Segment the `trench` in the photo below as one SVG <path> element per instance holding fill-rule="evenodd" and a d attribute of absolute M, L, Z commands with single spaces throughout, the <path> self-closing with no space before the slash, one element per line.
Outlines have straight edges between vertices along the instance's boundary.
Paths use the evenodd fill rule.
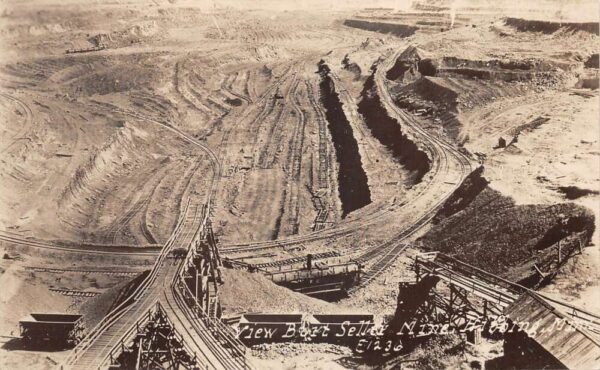
<path fill-rule="evenodd" d="M 344 26 L 362 29 L 364 30 L 394 35 L 402 38 L 412 36 L 419 28 L 414 26 L 402 24 L 394 23 L 389 23 L 377 21 L 372 22 L 368 21 L 352 19 L 348 19 L 343 22 Z"/>
<path fill-rule="evenodd" d="M 319 65 L 321 101 L 324 107 L 329 131 L 331 135 L 339 167 L 338 176 L 338 188 L 342 209 L 342 218 L 354 211 L 363 207 L 371 202 L 371 196 L 367 177 L 363 168 L 357 141 L 354 137 L 352 128 L 342 108 L 342 104 L 335 89 L 335 85 L 329 74 L 330 69 L 322 60 Z"/>
<path fill-rule="evenodd" d="M 390 151 L 394 159 L 406 169 L 409 173 L 406 181 L 410 186 L 420 182 L 425 174 L 430 170 L 430 160 L 426 153 L 419 149 L 417 145 L 403 134 L 399 122 L 389 116 L 377 93 L 374 78 L 377 67 L 373 67 L 373 72 L 365 82 L 363 90 L 361 94 L 362 98 L 358 105 L 358 111 L 362 116 L 367 126 L 375 138 Z"/>

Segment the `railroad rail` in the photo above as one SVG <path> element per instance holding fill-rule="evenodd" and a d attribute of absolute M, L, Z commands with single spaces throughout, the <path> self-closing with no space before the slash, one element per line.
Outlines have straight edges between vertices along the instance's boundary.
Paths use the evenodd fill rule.
<path fill-rule="evenodd" d="M 156 261 L 151 272 L 131 295 L 105 317 L 92 329 L 67 358 L 61 368 L 79 369 L 99 368 L 111 349 L 111 343 L 117 343 L 120 339 L 152 304 L 156 301 L 161 281 L 156 282 L 158 277 L 164 274 L 163 270 L 166 265 L 165 260 L 173 245 L 182 234 L 189 233 L 188 229 L 182 233 L 189 209 L 189 203 L 187 203 L 181 215 L 174 232 L 166 243 L 162 253 Z M 148 292 L 153 292 L 150 298 Z M 197 212 L 193 212 L 195 218 Z"/>
<path fill-rule="evenodd" d="M 274 261 L 270 262 L 255 264 L 250 264 L 250 266 L 261 269 L 275 268 L 283 266 L 296 264 L 301 263 L 305 263 L 307 260 L 307 256 L 301 256 L 288 259 Z M 312 261 L 335 257 L 341 256 L 337 251 L 329 251 L 320 253 L 312 254 Z"/>
<path fill-rule="evenodd" d="M 184 198 L 188 197 L 174 231 L 160 253 L 149 275 L 128 298 L 100 321 L 66 359 L 61 368 L 78 369 L 105 368 L 110 366 L 111 358 L 115 353 L 115 348 L 120 346 L 135 324 L 156 302 L 160 303 L 175 330 L 179 333 L 191 352 L 198 356 L 203 364 L 215 369 L 236 369 L 249 368 L 245 357 L 232 361 L 230 355 L 223 355 L 224 324 L 215 319 L 212 332 L 202 319 L 212 321 L 204 312 L 193 312 L 184 300 L 185 293 L 177 283 L 183 265 L 182 259 L 169 259 L 171 251 L 184 248 L 189 251 L 193 249 L 207 223 L 208 217 L 214 204 L 214 199 L 221 173 L 220 164 L 214 152 L 203 144 L 169 124 L 158 121 L 149 120 L 177 134 L 189 142 L 203 149 L 212 163 L 213 172 L 204 205 L 191 204 L 188 188 L 184 193 Z M 138 114 L 120 109 L 113 109 L 119 113 L 142 119 Z"/>
<path fill-rule="evenodd" d="M 407 247 L 402 243 L 429 222 L 443 204 L 461 184 L 463 180 L 472 170 L 471 161 L 467 156 L 452 145 L 426 131 L 415 118 L 407 114 L 394 104 L 390 95 L 384 75 L 385 70 L 391 67 L 390 63 L 394 62 L 396 58 L 389 58 L 387 64 L 383 62 L 375 72 L 376 84 L 382 103 L 390 116 L 402 123 L 405 134 L 418 137 L 416 141 L 432 160 L 432 165 L 429 173 L 431 178 L 417 192 L 412 198 L 411 202 L 400 205 L 398 209 L 411 207 L 418 212 L 425 210 L 415 221 L 409 220 L 407 226 L 401 229 L 389 240 L 359 253 L 354 259 L 361 263 L 374 262 L 362 277 L 358 285 L 352 288 L 349 292 L 353 292 L 367 285 L 386 270 Z M 391 212 L 389 207 L 380 210 L 358 220 L 355 226 L 353 221 L 325 230 L 321 230 L 299 236 L 264 242 L 232 245 L 222 249 L 222 253 L 227 254 L 247 253 L 276 248 L 281 248 L 291 244 L 301 243 L 328 238 L 346 235 L 355 231 L 357 227 L 365 227 L 381 220 Z M 439 192 L 444 195 L 432 201 L 427 197 L 434 192 Z M 341 80 L 332 72 L 332 77 L 341 89 Z M 344 89 L 339 94 L 346 99 L 352 99 Z"/>
<path fill-rule="evenodd" d="M 374 260 L 374 264 L 366 271 L 358 285 L 352 288 L 351 293 L 367 285 L 386 270 L 407 247 L 401 243 L 426 225 L 434 217 L 438 210 L 459 186 L 472 169 L 471 162 L 467 156 L 445 141 L 432 135 L 420 126 L 418 122 L 395 105 L 389 93 L 384 75 L 385 71 L 391 67 L 391 63 L 395 62 L 395 57 L 389 59 L 386 65 L 385 61 L 375 72 L 375 78 L 378 91 L 385 108 L 390 116 L 403 123 L 403 128 L 408 128 L 408 133 L 417 136 L 424 144 L 422 149 L 426 151 L 433 162 L 430 170 L 436 178 L 440 173 L 451 174 L 452 165 L 459 170 L 456 178 L 451 181 L 443 181 L 441 185 L 444 189 L 444 195 L 433 204 L 429 204 L 429 209 L 414 222 L 398 233 L 390 240 L 369 249 L 358 256 L 357 260 L 363 263 Z M 421 193 L 421 196 L 417 197 L 417 201 L 421 199 L 422 194 L 435 189 L 433 178 Z M 440 183 L 441 179 L 435 182 Z"/>
<path fill-rule="evenodd" d="M 397 207 L 396 211 L 402 208 L 407 208 L 425 201 L 425 207 L 418 207 L 429 211 L 424 215 L 425 221 L 421 223 L 420 227 L 432 218 L 437 210 L 443 203 L 460 185 L 462 181 L 472 170 L 471 160 L 467 156 L 452 145 L 426 131 L 413 117 L 407 114 L 394 104 L 388 90 L 383 71 L 392 66 L 383 64 L 376 72 L 377 87 L 382 101 L 390 116 L 403 123 L 404 132 L 418 138 L 417 142 L 422 142 L 421 149 L 427 152 L 433 163 L 429 173 L 431 177 L 424 186 L 420 187 L 412 197 L 411 202 L 405 203 Z M 390 214 L 392 206 L 384 208 L 355 220 L 349 220 L 331 228 L 318 230 L 298 236 L 283 238 L 275 240 L 259 242 L 231 244 L 220 249 L 223 254 L 233 254 L 280 248 L 284 246 L 315 241 L 347 235 L 355 232 L 357 228 L 363 229 L 380 221 Z M 434 192 L 444 194 L 433 203 L 427 202 L 427 196 Z M 332 73 L 332 77 L 339 85 L 340 79 Z M 348 95 L 342 93 L 341 96 Z M 457 170 L 455 174 L 453 169 Z"/>
<path fill-rule="evenodd" d="M 124 247 L 110 246 L 98 246 L 77 248 L 64 246 L 48 242 L 26 237 L 12 235 L 4 231 L 0 231 L 0 241 L 44 250 L 65 252 L 82 254 L 103 255 L 130 256 L 155 256 L 159 255 L 160 251 L 155 249 L 134 247 L 129 247 L 127 251 L 123 251 Z"/>
<path fill-rule="evenodd" d="M 22 110 L 25 115 L 25 124 L 23 124 L 21 129 L 11 137 L 11 141 L 0 150 L 0 154 L 5 152 L 12 147 L 12 145 L 16 143 L 26 133 L 30 126 L 33 118 L 33 114 L 30 107 L 26 103 L 19 99 L 9 94 L 4 93 L 0 93 L 0 96 L 12 101 L 18 105 Z"/>
<path fill-rule="evenodd" d="M 114 276 L 136 276 L 143 272 L 141 271 L 109 270 L 85 269 L 71 269 L 53 268 L 34 266 L 26 266 L 25 269 L 31 271 L 37 272 L 58 273 L 77 273 L 96 274 L 100 274 Z"/>
<path fill-rule="evenodd" d="M 69 296 L 81 297 L 90 298 L 102 294 L 99 292 L 82 291 L 78 290 L 61 289 L 55 288 L 51 288 L 48 290 L 58 293 L 62 295 Z"/>

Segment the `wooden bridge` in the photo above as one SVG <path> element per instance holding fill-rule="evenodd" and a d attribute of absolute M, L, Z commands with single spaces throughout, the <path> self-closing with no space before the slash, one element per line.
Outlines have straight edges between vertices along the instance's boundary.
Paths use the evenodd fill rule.
<path fill-rule="evenodd" d="M 66 369 L 94 369 L 121 368 L 118 360 L 124 351 L 129 351 L 135 345 L 131 341 L 139 336 L 140 320 L 157 307 L 166 316 L 173 331 L 177 333 L 178 343 L 182 343 L 184 349 L 190 359 L 194 359 L 194 363 L 188 361 L 189 368 L 216 369 L 246 369 L 250 367 L 245 358 L 243 347 L 235 338 L 233 334 L 218 318 L 210 316 L 203 301 L 216 302 L 216 288 L 209 296 L 209 291 L 194 287 L 199 294 L 192 294 L 186 281 L 192 266 L 202 281 L 215 280 L 215 285 L 218 278 L 216 262 L 218 258 L 208 219 L 208 213 L 203 205 L 191 205 L 187 204 L 171 237 L 165 245 L 150 274 L 130 297 L 95 326 L 60 367 Z M 188 252 L 184 259 L 171 252 L 183 249 Z M 213 266 L 209 270 L 202 268 L 208 264 Z M 210 258 L 212 262 L 207 262 L 205 258 Z"/>
<path fill-rule="evenodd" d="M 507 308 L 525 293 L 531 294 L 561 311 L 571 320 L 581 323 L 594 335 L 600 337 L 600 316 L 561 301 L 553 299 L 519 284 L 510 281 L 463 262 L 457 259 L 437 252 L 419 254 L 415 259 L 414 267 L 417 278 L 417 282 L 428 276 L 432 276 L 437 278 L 446 285 L 448 293 L 452 294 L 453 301 L 446 302 L 457 305 L 456 294 L 468 302 L 473 309 L 470 313 L 476 313 L 483 317 L 503 314 Z"/>

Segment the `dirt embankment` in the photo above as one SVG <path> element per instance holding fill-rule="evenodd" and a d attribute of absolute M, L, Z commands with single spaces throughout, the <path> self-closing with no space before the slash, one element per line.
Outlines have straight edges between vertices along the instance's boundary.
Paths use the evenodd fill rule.
<path fill-rule="evenodd" d="M 368 21 L 352 19 L 346 19 L 343 24 L 348 27 L 359 28 L 365 30 L 377 32 L 381 33 L 390 34 L 401 37 L 407 37 L 413 35 L 418 29 L 418 27 L 407 25 L 401 24 L 380 22 L 374 21 Z"/>
<path fill-rule="evenodd" d="M 460 114 L 491 104 L 497 100 L 557 88 L 564 85 L 570 71 L 580 66 L 579 62 L 558 64 L 547 60 L 530 58 L 501 60 L 497 59 L 473 60 L 450 56 L 438 57 L 411 45 L 398 57 L 394 65 L 386 74 L 387 78 L 396 82 L 392 89 L 397 105 L 414 114 L 429 118 L 432 122 L 432 128 L 440 129 L 449 138 L 462 144 L 469 140 L 468 133 L 464 132 Z"/>
<path fill-rule="evenodd" d="M 223 306 L 225 316 L 245 312 L 278 313 L 340 313 L 340 307 L 305 295 L 277 285 L 268 279 L 262 274 L 230 269 L 223 269 L 223 276 L 224 284 L 220 289 L 220 299 Z"/>
<path fill-rule="evenodd" d="M 546 34 L 551 34 L 560 30 L 564 30 L 570 32 L 576 32 L 580 31 L 598 35 L 600 34 L 599 23 L 597 22 L 557 22 L 537 20 L 531 20 L 520 18 L 509 17 L 505 19 L 505 24 L 514 28 L 521 32 L 540 32 Z"/>
<path fill-rule="evenodd" d="M 335 89 L 335 84 L 329 75 L 330 69 L 325 63 L 320 63 L 319 70 L 321 77 L 320 89 L 322 102 L 326 112 L 326 118 L 328 122 L 328 127 L 331 134 L 339 166 L 338 178 L 340 199 L 342 204 L 342 218 L 351 212 L 363 207 L 371 202 L 371 196 L 369 188 L 367 176 L 362 166 L 362 163 L 357 142 L 353 134 L 352 128 L 342 108 L 342 104 Z"/>
<path fill-rule="evenodd" d="M 419 240 L 427 250 L 435 250 L 445 253 L 490 272 L 512 280 L 532 285 L 539 283 L 533 264 L 543 269 L 546 267 L 554 270 L 557 253 L 557 242 L 562 241 L 564 246 L 571 245 L 576 234 L 586 239 L 593 233 L 595 220 L 594 215 L 587 208 L 571 203 L 565 203 L 550 205 L 516 205 L 513 199 L 505 196 L 489 187 L 488 182 L 483 176 L 483 167 L 470 175 L 445 204 L 435 217 L 432 229 Z"/>
<path fill-rule="evenodd" d="M 413 184 L 420 182 L 422 178 L 430 169 L 430 162 L 427 154 L 420 150 L 415 143 L 408 139 L 402 132 L 400 124 L 394 119 L 388 115 L 385 108 L 382 104 L 375 85 L 374 80 L 376 66 L 373 71 L 370 77 L 366 80 L 361 96 L 362 98 L 358 105 L 358 112 L 362 115 L 364 120 L 374 137 L 378 139 L 384 146 L 390 150 L 394 158 L 401 163 L 404 168 L 410 172 L 408 183 Z"/>
<path fill-rule="evenodd" d="M 79 307 L 74 310 L 83 316 L 84 323 L 86 330 L 90 330 L 96 326 L 105 316 L 127 299 L 130 295 L 134 293 L 137 288 L 147 276 L 150 270 L 147 270 L 130 280 L 127 280 L 109 289 L 103 293 L 86 301 Z"/>

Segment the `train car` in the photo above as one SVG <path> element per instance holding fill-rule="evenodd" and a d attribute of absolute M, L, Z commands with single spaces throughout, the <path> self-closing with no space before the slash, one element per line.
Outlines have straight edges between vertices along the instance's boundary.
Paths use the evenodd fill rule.
<path fill-rule="evenodd" d="M 83 337 L 83 328 L 82 315 L 51 313 L 32 313 L 19 322 L 21 338 L 26 342 L 32 345 L 58 347 L 65 348 L 71 346 L 75 346 Z"/>

